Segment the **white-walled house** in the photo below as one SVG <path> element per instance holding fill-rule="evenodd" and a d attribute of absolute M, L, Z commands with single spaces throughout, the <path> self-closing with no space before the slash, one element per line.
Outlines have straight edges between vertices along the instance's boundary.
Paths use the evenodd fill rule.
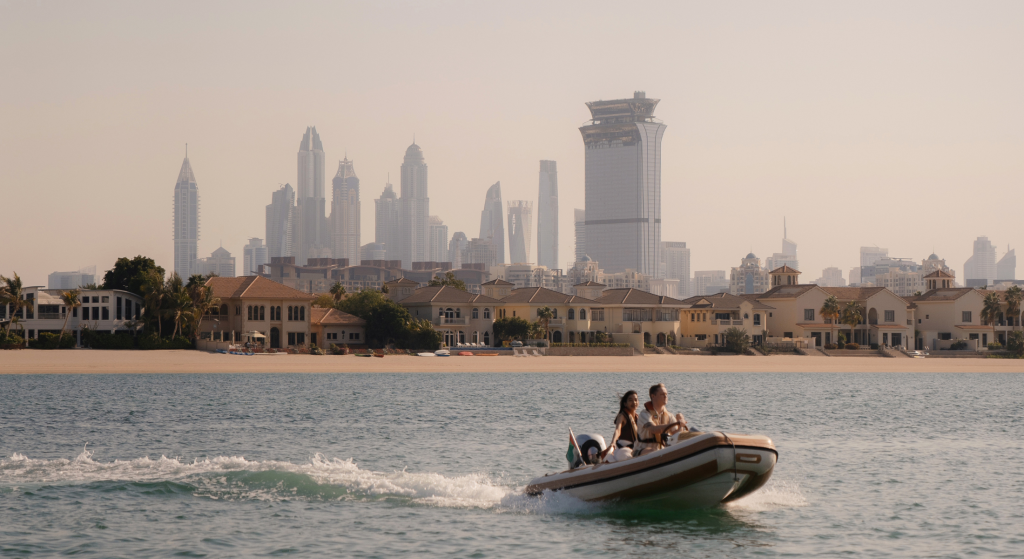
<path fill-rule="evenodd" d="M 67 320 L 66 333 L 71 333 L 80 345 L 81 333 L 82 328 L 111 333 L 121 330 L 139 330 L 144 303 L 142 297 L 126 291 L 101 289 L 97 290 L 80 290 L 81 307 L 70 309 L 70 316 Z M 41 332 L 59 334 L 69 311 L 61 298 L 62 289 L 46 289 L 41 286 L 31 286 L 23 289 L 23 299 L 29 302 L 29 306 L 18 310 L 18 321 L 15 327 L 27 339 L 37 339 Z M 10 321 L 12 317 L 10 305 L 0 305 L 0 322 Z"/>

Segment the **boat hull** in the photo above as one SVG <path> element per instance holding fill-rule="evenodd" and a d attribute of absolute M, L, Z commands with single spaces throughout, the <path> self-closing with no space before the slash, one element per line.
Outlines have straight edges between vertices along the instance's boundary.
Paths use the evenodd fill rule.
<path fill-rule="evenodd" d="M 740 498 L 758 489 L 767 482 L 777 461 L 777 453 L 771 440 L 762 436 L 714 433 L 703 433 L 654 453 L 620 462 L 587 466 L 534 479 L 526 489 L 527 493 L 536 495 L 546 491 L 563 491 L 577 498 L 588 501 L 628 501 L 681 508 L 696 508 L 712 506 Z"/>

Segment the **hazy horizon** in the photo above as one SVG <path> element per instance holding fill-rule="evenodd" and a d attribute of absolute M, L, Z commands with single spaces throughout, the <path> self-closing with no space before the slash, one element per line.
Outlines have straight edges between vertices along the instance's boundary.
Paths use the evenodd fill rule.
<path fill-rule="evenodd" d="M 931 2 L 832 4 L 805 2 L 704 4 L 516 3 L 515 8 L 466 2 L 257 4 L 248 2 L 149 4 L 0 3 L 0 168 L 4 171 L 3 216 L 8 238 L 0 247 L 0 274 L 19 273 L 27 285 L 45 285 L 47 273 L 95 265 L 100 276 L 120 256 L 146 255 L 173 271 L 172 193 L 187 143 L 201 198 L 200 258 L 222 245 L 234 255 L 241 274 L 242 248 L 250 237 L 265 238 L 265 207 L 280 184 L 296 184 L 296 153 L 306 126 L 316 126 L 325 148 L 327 193 L 339 160 L 348 155 L 360 180 L 362 245 L 373 241 L 373 204 L 389 178 L 398 189 L 401 160 L 414 135 L 429 166 L 430 210 L 450 228 L 476 238 L 486 189 L 500 180 L 503 200 L 537 200 L 540 160 L 555 160 L 558 167 L 560 264 L 573 260 L 573 208 L 583 208 L 583 143 L 578 129 L 589 117 L 586 101 L 630 97 L 637 89 L 660 101 L 655 115 L 667 125 L 662 150 L 662 240 L 688 242 L 692 270 L 731 269 L 750 250 L 763 260 L 781 249 L 783 216 L 798 247 L 802 282 L 813 281 L 827 266 L 838 266 L 847 281 L 861 245 L 887 247 L 891 256 L 920 260 L 934 251 L 954 269 L 960 282 L 976 236 L 987 236 L 997 246 L 997 259 L 1024 240 L 1017 216 L 1001 209 L 1022 199 L 1024 4 Z"/>

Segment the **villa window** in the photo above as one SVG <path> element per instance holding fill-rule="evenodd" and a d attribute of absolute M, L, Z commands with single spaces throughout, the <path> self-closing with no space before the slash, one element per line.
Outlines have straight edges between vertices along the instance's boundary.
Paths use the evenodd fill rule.
<path fill-rule="evenodd" d="M 490 308 L 484 308 L 483 315 L 484 319 L 490 319 L 491 317 L 491 313 Z"/>
<path fill-rule="evenodd" d="M 121 321 L 122 317 L 122 308 L 123 302 L 121 297 L 117 297 L 116 300 L 116 319 Z"/>
<path fill-rule="evenodd" d="M 474 320 L 479 318 L 479 309 L 477 308 L 473 308 L 472 311 L 472 315 L 471 315 Z"/>
<path fill-rule="evenodd" d="M 691 320 L 691 322 L 695 322 L 696 313 L 689 313 Z"/>
<path fill-rule="evenodd" d="M 570 308 L 568 311 L 568 319 L 571 320 L 575 319 L 575 310 Z"/>
<path fill-rule="evenodd" d="M 296 335 L 294 332 L 290 332 L 289 334 L 288 332 L 288 346 L 292 346 L 296 345 Z"/>
<path fill-rule="evenodd" d="M 814 309 L 805 309 L 804 312 L 804 320 L 807 321 L 813 321 L 814 319 Z"/>
<path fill-rule="evenodd" d="M 455 318 L 461 318 L 461 310 L 460 308 L 456 308 L 455 311 Z"/>
<path fill-rule="evenodd" d="M 580 321 L 581 320 L 586 320 L 587 318 L 587 313 L 586 309 L 580 309 L 579 314 Z"/>
<path fill-rule="evenodd" d="M 601 308 L 602 309 L 591 309 L 591 320 L 597 322 L 603 322 L 605 319 L 605 309 Z"/>
<path fill-rule="evenodd" d="M 885 322 L 895 322 L 895 311 L 893 310 L 887 310 L 885 311 L 884 312 L 884 318 Z"/>
<path fill-rule="evenodd" d="M 962 311 L 962 322 L 968 323 L 972 322 L 972 311 Z"/>
<path fill-rule="evenodd" d="M 288 320 L 291 321 L 293 320 L 293 308 L 292 306 L 288 306 Z"/>
<path fill-rule="evenodd" d="M 92 307 L 92 320 L 97 320 L 101 319 L 99 317 L 100 307 Z"/>
<path fill-rule="evenodd" d="M 754 316 L 753 320 L 753 324 L 756 326 L 761 325 L 761 316 L 759 313 L 755 313 Z"/>
<path fill-rule="evenodd" d="M 104 306 L 103 308 L 102 306 L 102 320 L 109 320 L 110 318 L 109 307 Z"/>
<path fill-rule="evenodd" d="M 259 310 L 259 318 L 260 322 L 265 320 L 265 307 L 260 305 Z"/>
<path fill-rule="evenodd" d="M 247 320 L 253 320 L 253 308 L 251 305 L 247 305 Z"/>

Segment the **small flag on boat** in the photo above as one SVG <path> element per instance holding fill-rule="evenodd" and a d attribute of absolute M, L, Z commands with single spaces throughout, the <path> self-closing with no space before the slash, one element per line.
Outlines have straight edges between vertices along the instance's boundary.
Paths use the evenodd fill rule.
<path fill-rule="evenodd" d="M 578 459 L 582 458 L 582 454 L 576 441 L 573 433 L 570 427 L 569 431 L 570 437 L 570 444 L 566 454 L 566 458 L 569 463 L 569 467 L 573 468 Z"/>

